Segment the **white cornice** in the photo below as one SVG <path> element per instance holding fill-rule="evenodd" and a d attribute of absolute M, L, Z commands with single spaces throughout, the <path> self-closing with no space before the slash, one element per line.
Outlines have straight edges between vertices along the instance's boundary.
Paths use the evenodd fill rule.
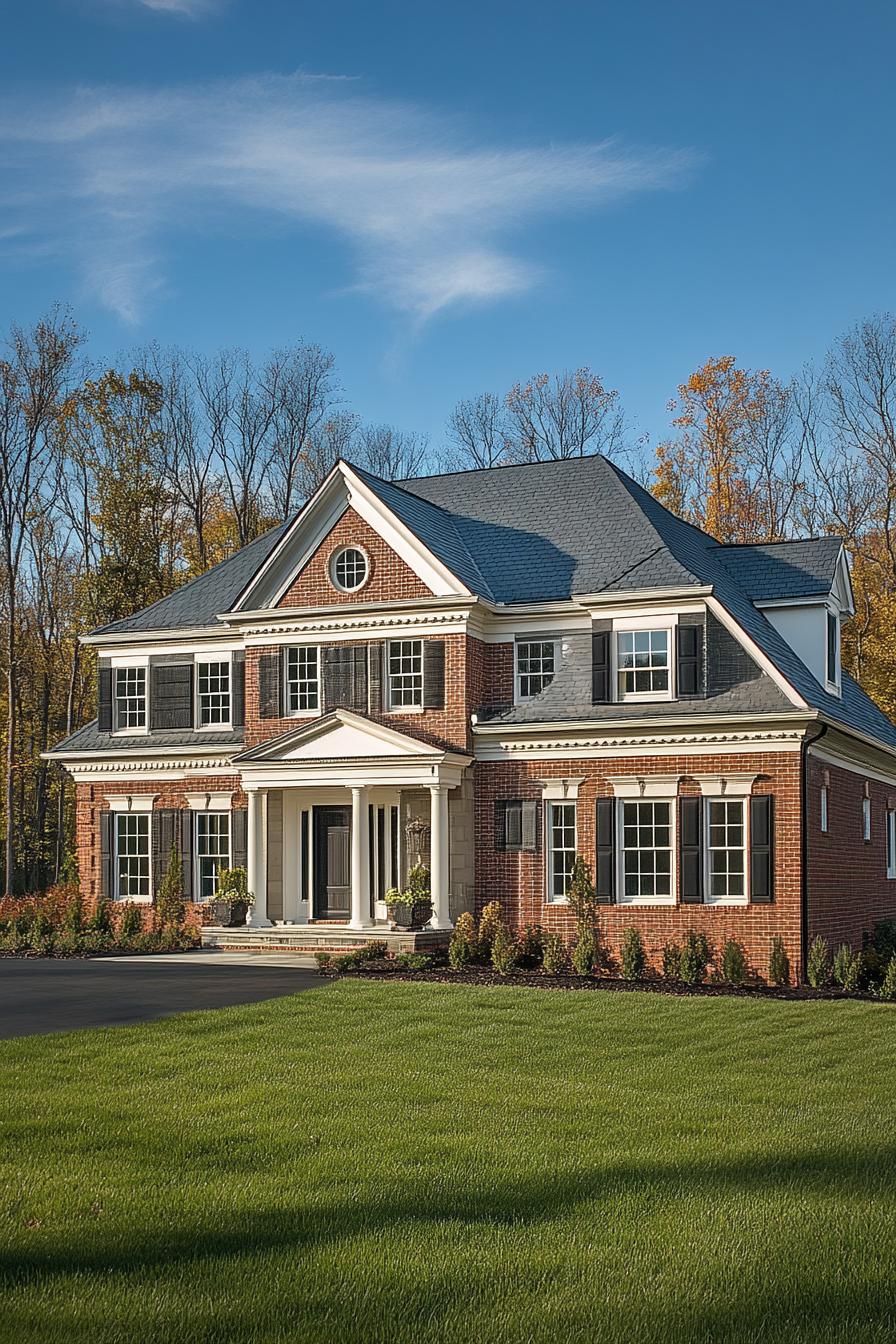
<path fill-rule="evenodd" d="M 586 735 L 552 735 L 545 733 L 537 738 L 515 738 L 510 736 L 475 742 L 476 761 L 505 761 L 509 759 L 556 760 L 598 759 L 620 757 L 699 756 L 738 752 L 765 753 L 799 750 L 805 736 L 804 729 L 795 728 L 675 732 L 657 731 L 647 734 L 623 733 L 606 733 Z"/>
<path fill-rule="evenodd" d="M 575 594 L 576 602 L 589 609 L 597 607 L 625 605 L 630 606 L 639 606 L 652 603 L 687 602 L 691 605 L 702 605 L 705 600 L 713 591 L 712 585 L 684 585 L 676 587 L 648 588 L 581 594 Z"/>

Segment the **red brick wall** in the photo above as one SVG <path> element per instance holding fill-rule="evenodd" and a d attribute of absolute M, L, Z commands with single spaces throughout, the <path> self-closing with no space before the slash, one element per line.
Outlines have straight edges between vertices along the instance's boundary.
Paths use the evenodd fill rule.
<path fill-rule="evenodd" d="M 186 793 L 233 791 L 233 806 L 239 808 L 248 805 L 238 775 L 228 776 L 191 777 L 184 781 L 133 779 L 113 780 L 98 784 L 76 784 L 76 849 L 81 894 L 90 904 L 99 898 L 101 873 L 99 813 L 108 809 L 108 796 L 157 794 L 152 810 L 183 808 L 187 806 Z"/>
<path fill-rule="evenodd" d="M 466 690 L 469 712 L 479 712 L 513 706 L 513 642 L 489 644 L 470 636 L 467 641 L 467 686 Z"/>
<path fill-rule="evenodd" d="M 595 859 L 595 798 L 613 794 L 606 777 L 617 775 L 641 777 L 657 774 L 679 775 L 679 793 L 695 792 L 692 775 L 731 771 L 756 771 L 755 793 L 775 794 L 775 901 L 770 905 L 723 906 L 699 905 L 652 906 L 625 905 L 601 907 L 599 921 L 604 939 L 616 956 L 626 927 L 637 926 L 655 963 L 666 940 L 681 940 L 689 928 L 703 930 L 718 950 L 729 936 L 743 942 L 751 965 L 762 975 L 766 974 L 771 938 L 778 933 L 784 939 L 794 976 L 800 973 L 800 757 L 798 751 L 755 755 L 622 758 L 598 761 L 591 760 L 478 763 L 475 768 L 476 833 L 478 838 L 476 870 L 476 909 L 494 899 L 500 900 L 513 924 L 537 923 L 570 937 L 574 923 L 567 906 L 546 903 L 545 854 L 496 853 L 494 846 L 494 801 L 502 798 L 542 798 L 542 780 L 558 777 L 585 778 L 578 791 L 578 849 L 593 867 Z"/>
<path fill-rule="evenodd" d="M 886 814 L 888 807 L 896 807 L 896 789 L 863 775 L 810 758 L 808 781 L 808 941 L 821 934 L 835 947 L 844 942 L 860 949 L 863 931 L 871 932 L 875 920 L 896 918 L 896 880 L 886 877 Z M 867 784 L 871 800 L 871 840 L 863 840 L 862 802 Z M 821 832 L 821 787 L 828 778 L 828 832 Z"/>
<path fill-rule="evenodd" d="M 338 521 L 280 602 L 280 606 L 293 607 L 325 605 L 340 603 L 379 602 L 431 597 L 432 592 L 409 567 L 353 509 L 349 509 Z M 342 593 L 330 582 L 328 569 L 330 556 L 335 549 L 346 544 L 356 544 L 366 551 L 370 564 L 370 575 L 364 587 L 353 593 Z"/>

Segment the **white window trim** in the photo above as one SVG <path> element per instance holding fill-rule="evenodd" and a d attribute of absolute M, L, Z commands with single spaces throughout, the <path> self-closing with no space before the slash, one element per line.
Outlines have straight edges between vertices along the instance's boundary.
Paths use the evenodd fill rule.
<path fill-rule="evenodd" d="M 623 806 L 616 806 L 616 905 L 666 908 L 675 907 L 678 902 L 678 888 L 677 836 L 678 826 L 677 795 L 657 792 L 641 793 L 623 793 L 615 795 L 623 800 Z M 624 802 L 667 802 L 670 808 L 670 895 L 661 897 L 626 897 L 624 887 Z"/>
<path fill-rule="evenodd" d="M 820 830 L 822 834 L 827 834 L 829 830 L 829 791 L 827 785 L 822 785 L 820 789 L 819 806 L 820 804 Z"/>
<path fill-rule="evenodd" d="M 611 635 L 610 668 L 612 683 L 612 700 L 618 703 L 641 702 L 663 702 L 675 700 L 677 694 L 676 677 L 676 632 L 678 621 L 676 616 L 614 619 Z M 619 683 L 618 648 L 618 634 L 623 633 L 649 632 L 663 630 L 668 633 L 668 691 L 662 691 L 621 693 Z"/>
<path fill-rule="evenodd" d="M 126 812 L 153 812 L 157 794 L 136 794 L 132 795 L 107 795 L 107 801 L 110 811 L 115 813 Z"/>
<path fill-rule="evenodd" d="M 348 542 L 338 546 L 331 552 L 327 562 L 327 569 L 328 577 L 332 587 L 338 592 L 344 594 L 352 594 L 361 591 L 369 581 L 371 576 L 371 563 L 369 554 L 366 548 L 359 543 Z M 363 557 L 365 562 L 365 572 L 364 577 L 360 583 L 351 587 L 344 586 L 337 581 L 335 573 L 336 564 L 340 556 L 350 550 L 358 551 Z"/>
<path fill-rule="evenodd" d="M 864 843 L 870 842 L 872 837 L 872 802 L 870 796 L 864 795 L 862 799 L 862 838 Z"/>
<path fill-rule="evenodd" d="M 748 887 L 749 877 L 750 849 L 748 796 L 733 793 L 713 795 L 704 792 L 703 804 L 704 866 L 704 904 L 715 906 L 746 906 L 749 902 Z M 709 841 L 710 807 L 713 802 L 739 802 L 742 810 L 743 844 L 743 865 L 744 893 L 740 896 L 713 896 L 710 889 L 711 885 L 710 847 Z"/>
<path fill-rule="evenodd" d="M 194 698 L 194 716 L 195 731 L 202 733 L 228 731 L 232 730 L 233 722 L 233 700 L 234 688 L 232 651 L 204 653 L 194 656 L 193 694 Z M 201 665 L 207 665 L 214 663 L 228 663 L 228 690 L 229 716 L 226 722 L 204 724 L 200 723 L 201 713 L 201 705 L 199 685 L 199 669 Z"/>
<path fill-rule="evenodd" d="M 409 637 L 400 635 L 386 641 L 383 674 L 386 680 L 387 691 L 388 713 L 402 715 L 423 713 L 425 709 L 426 689 L 426 682 L 424 648 L 424 637 L 415 635 Z M 392 675 L 390 669 L 391 655 L 390 651 L 393 644 L 403 642 L 416 643 L 420 645 L 421 704 L 417 705 L 393 705 L 392 700 Z"/>
<path fill-rule="evenodd" d="M 888 879 L 896 879 L 896 809 L 888 808 L 886 812 L 887 860 L 887 871 L 886 875 Z"/>
<path fill-rule="evenodd" d="M 113 807 L 113 882 L 115 903 L 152 904 L 154 897 L 153 868 L 153 845 L 152 806 L 155 796 L 148 798 L 149 806 L 144 806 L 142 798 L 140 806 Z M 119 846 L 118 819 L 121 815 L 147 815 L 148 895 L 122 897 L 119 890 Z M 123 800 L 132 804 L 138 801 L 135 797 Z M 114 800 L 109 798 L 110 806 Z"/>
<path fill-rule="evenodd" d="M 317 644 L 302 643 L 302 644 L 283 645 L 281 675 L 283 679 L 284 699 L 288 704 L 289 694 L 289 677 L 288 673 L 289 655 L 291 649 L 298 648 L 305 649 L 314 648 L 317 652 L 317 693 L 318 705 L 317 709 L 307 709 L 287 710 L 284 717 L 294 719 L 310 719 L 320 717 L 322 712 L 322 669 L 321 646 Z"/>
<path fill-rule="evenodd" d="M 232 792 L 205 792 L 201 793 L 184 793 L 189 809 L 195 812 L 228 811 L 232 810 Z"/>
<path fill-rule="evenodd" d="M 557 675 L 562 649 L 562 642 L 558 637 L 533 634 L 514 639 L 514 705 L 528 704 L 538 696 L 522 696 L 520 689 L 519 650 L 521 645 L 538 644 L 549 644 L 553 646 L 554 671 L 548 686 L 553 682 Z"/>
<path fill-rule="evenodd" d="M 622 776 L 607 776 L 607 782 L 611 787 L 615 797 L 632 800 L 654 800 L 661 801 L 677 797 L 679 774 L 639 776 L 630 775 Z"/>
<path fill-rule="evenodd" d="M 112 700 L 113 736 L 126 737 L 148 735 L 150 730 L 150 668 L 148 659 L 142 658 L 113 663 L 111 670 L 112 680 Z M 117 675 L 119 670 L 128 670 L 133 668 L 142 668 L 144 672 L 144 725 L 140 727 L 118 727 L 118 712 Z"/>
<path fill-rule="evenodd" d="M 826 607 L 824 637 L 825 641 L 824 654 L 825 676 L 825 687 L 828 692 L 838 697 L 842 697 L 842 623 L 840 609 Z M 836 623 L 837 637 L 835 655 L 835 677 L 833 681 L 828 677 L 828 619 L 831 615 Z"/>
<path fill-rule="evenodd" d="M 568 905 L 568 896 L 553 896 L 553 880 L 554 874 L 552 834 L 552 816 L 554 807 L 569 805 L 574 808 L 574 825 L 573 852 L 576 857 L 579 851 L 578 838 L 578 805 L 576 792 L 571 796 L 567 794 L 547 795 L 543 810 L 545 866 L 545 903 L 556 906 Z"/>
<path fill-rule="evenodd" d="M 228 801 L 227 807 L 213 807 L 198 809 L 193 809 L 194 815 L 192 823 L 193 831 L 193 848 L 194 848 L 192 881 L 194 902 L 198 904 L 204 903 L 201 891 L 201 857 L 199 853 L 199 820 L 200 816 L 212 813 L 219 815 L 227 814 L 230 819 L 228 825 L 228 843 L 227 868 L 232 867 L 233 861 L 233 829 L 232 814 L 230 804 L 230 795 L 227 795 Z M 187 795 L 188 799 L 198 795 Z"/>

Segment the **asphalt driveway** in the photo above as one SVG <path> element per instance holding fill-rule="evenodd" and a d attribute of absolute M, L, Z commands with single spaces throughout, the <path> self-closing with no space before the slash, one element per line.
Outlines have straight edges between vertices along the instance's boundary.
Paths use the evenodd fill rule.
<path fill-rule="evenodd" d="M 59 960 L 0 958 L 0 1038 L 72 1030 L 88 1027 L 128 1025 L 182 1012 L 249 1003 L 292 994 L 300 990 L 325 987 L 328 983 L 311 970 L 285 962 L 255 961 L 236 955 L 196 952 L 163 958 L 147 957 L 125 959 Z"/>

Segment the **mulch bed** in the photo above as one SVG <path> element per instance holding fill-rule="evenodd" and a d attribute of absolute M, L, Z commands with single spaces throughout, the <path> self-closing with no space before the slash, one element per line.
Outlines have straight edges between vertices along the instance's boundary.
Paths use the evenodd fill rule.
<path fill-rule="evenodd" d="M 853 1000 L 878 1003 L 885 1002 L 874 995 L 863 993 L 848 994 L 838 988 L 814 989 L 808 986 L 778 987 L 755 983 L 738 986 L 716 983 L 693 985 L 656 978 L 632 981 L 606 976 L 582 977 L 572 974 L 550 976 L 540 971 L 516 971 L 504 977 L 485 967 L 456 972 L 446 968 L 433 968 L 421 971 L 405 970 L 388 961 L 371 961 L 363 966 L 342 971 L 322 970 L 321 974 L 336 978 L 413 981 L 484 987 L 521 987 L 560 991 L 597 991 L 653 993 L 683 997 L 729 997 L 799 1001 L 808 1000 Z"/>

